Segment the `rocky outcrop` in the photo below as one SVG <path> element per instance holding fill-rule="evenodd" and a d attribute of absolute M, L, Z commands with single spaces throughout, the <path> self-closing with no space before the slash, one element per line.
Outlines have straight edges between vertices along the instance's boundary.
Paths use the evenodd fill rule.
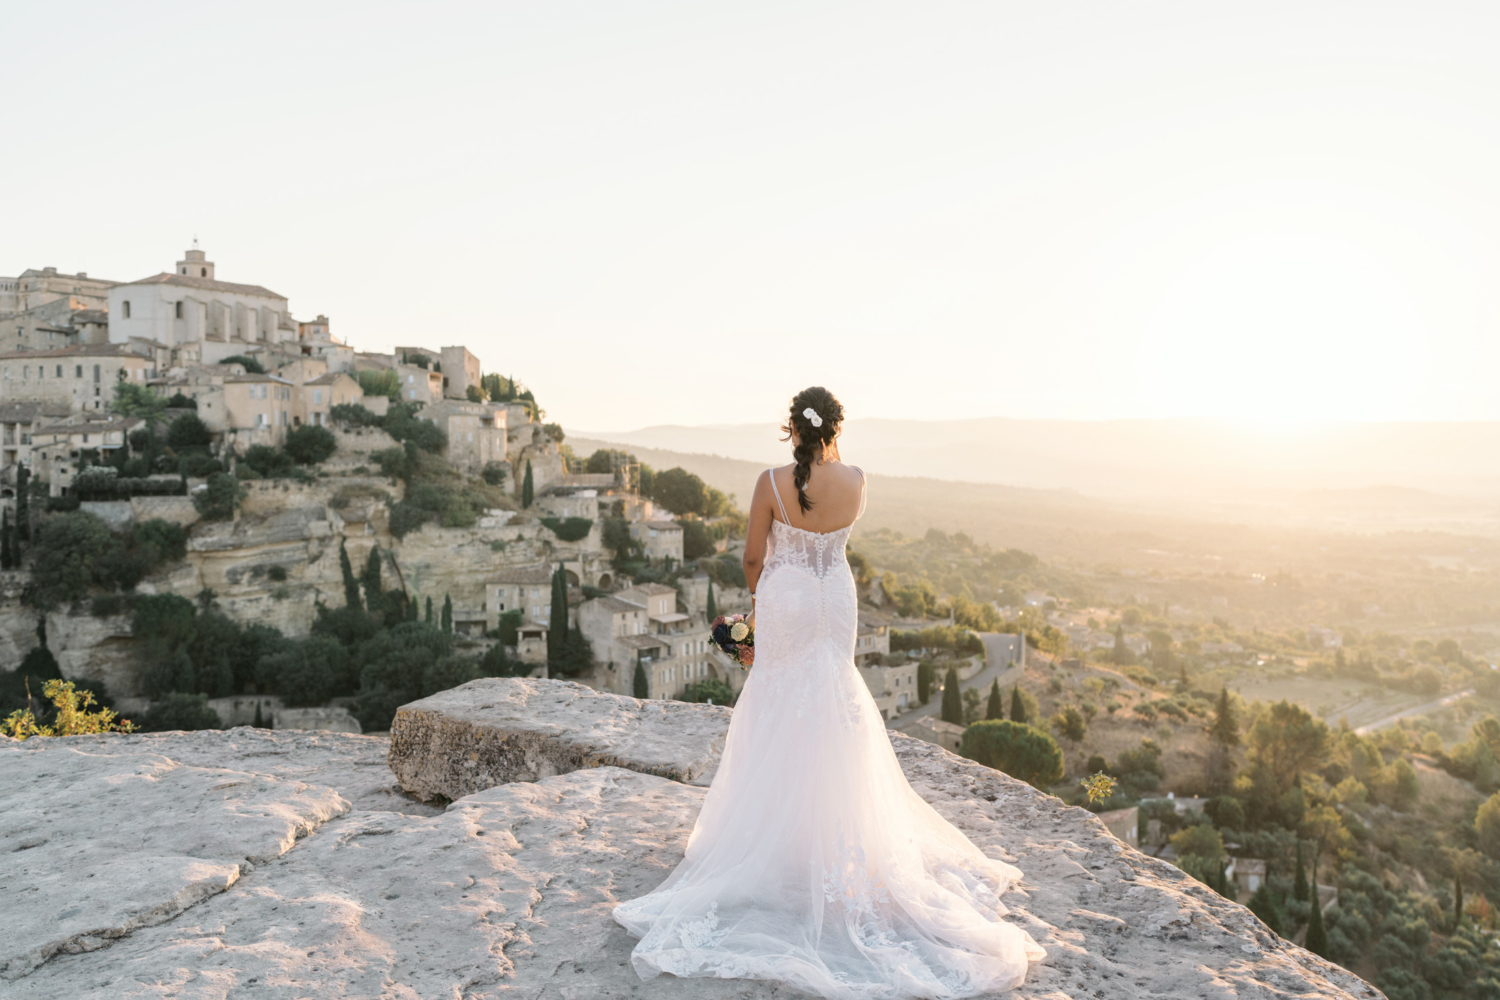
<path fill-rule="evenodd" d="M 500 784 L 456 800 L 440 812 L 398 793 L 379 759 L 388 742 L 379 737 L 274 733 L 258 730 L 0 743 L 7 811 L 16 797 L 45 799 L 57 773 L 84 755 L 106 763 L 95 773 L 129 783 L 137 759 L 167 757 L 183 769 L 261 775 L 269 791 L 297 784 L 331 788 L 354 809 L 326 821 L 289 851 L 243 872 L 235 883 L 168 919 L 98 943 L 107 950 L 56 953 L 1 991 L 39 998 L 255 996 L 552 997 L 638 996 L 752 998 L 790 995 L 775 984 L 727 980 L 638 980 L 627 961 L 633 942 L 608 916 L 617 901 L 649 891 L 680 861 L 706 788 L 628 767 L 656 767 L 682 715 L 630 715 L 628 707 L 588 698 L 559 682 L 515 681 L 471 689 L 446 703 L 468 728 L 502 694 L 507 732 L 523 733 L 526 705 L 536 711 L 537 747 L 578 747 L 615 728 L 642 750 L 612 757 L 626 766 L 588 766 L 535 781 Z M 1026 878 L 1004 898 L 1013 918 L 1049 952 L 1013 996 L 1018 998 L 1204 996 L 1377 998 L 1375 989 L 1270 933 L 1253 915 L 1179 872 L 1121 844 L 1091 815 L 929 744 L 893 735 L 893 744 L 914 789 L 988 853 L 1019 865 Z M 116 866 L 53 867 L 69 862 L 66 854 L 44 855 L 26 885 L 51 877 L 67 896 L 23 912 L 54 942 L 64 913 L 120 890 L 115 868 L 224 826 L 212 785 L 197 795 L 157 795 L 151 831 L 173 825 L 177 832 L 121 842 Z M 81 808 L 56 818 L 86 835 L 134 824 Z M 13 861 L 39 847 L 0 855 L 0 889 L 12 900 L 27 896 Z M 727 714 L 701 706 L 681 706 L 706 734 L 722 728 Z M 683 772 L 713 755 L 703 745 L 683 740 Z M 236 840 L 232 849 L 204 851 L 208 863 L 254 849 Z M 309 810 L 289 804 L 283 812 L 290 828 Z"/>
<path fill-rule="evenodd" d="M 573 682 L 487 677 L 401 707 L 391 726 L 390 766 L 403 788 L 425 800 L 437 797 L 455 800 L 502 783 L 537 780 L 582 769 L 612 765 L 706 787 L 715 772 L 730 718 L 730 709 L 665 700 L 640 700 L 603 693 Z"/>

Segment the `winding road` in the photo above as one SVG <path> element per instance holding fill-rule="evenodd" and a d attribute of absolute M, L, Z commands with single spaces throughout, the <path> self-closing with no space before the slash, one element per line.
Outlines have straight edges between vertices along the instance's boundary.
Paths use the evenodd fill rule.
<path fill-rule="evenodd" d="M 1385 717 L 1367 725 L 1358 727 L 1353 731 L 1358 735 L 1363 735 L 1392 725 L 1404 718 L 1424 714 L 1438 708 L 1450 705 L 1475 693 L 1475 688 L 1469 687 L 1433 701 L 1409 708 Z"/>

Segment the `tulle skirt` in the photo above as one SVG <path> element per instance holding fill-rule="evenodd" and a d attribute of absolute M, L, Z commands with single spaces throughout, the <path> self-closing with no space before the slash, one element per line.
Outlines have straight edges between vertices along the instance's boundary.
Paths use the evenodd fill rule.
<path fill-rule="evenodd" d="M 765 607 L 758 630 L 757 661 L 734 711 L 722 760 L 679 866 L 654 892 L 616 906 L 614 918 L 640 940 L 631 958 L 642 979 L 660 975 L 776 980 L 825 998 L 963 997 L 1018 986 L 1029 964 L 1045 954 L 1023 929 L 1006 921 L 999 897 L 1021 872 L 986 856 L 912 791 L 895 757 L 881 717 L 852 658 L 853 643 L 807 634 L 799 652 L 762 649 L 762 638 L 774 626 Z"/>

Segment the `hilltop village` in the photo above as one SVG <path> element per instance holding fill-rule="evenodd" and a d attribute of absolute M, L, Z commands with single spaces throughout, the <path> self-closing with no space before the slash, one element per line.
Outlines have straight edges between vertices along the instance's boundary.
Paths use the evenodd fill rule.
<path fill-rule="evenodd" d="M 411 344 L 387 353 L 364 351 L 336 335 L 328 316 L 296 320 L 286 297 L 260 285 L 222 280 L 204 251 L 194 246 L 167 271 L 124 283 L 44 268 L 0 280 L 0 495 L 4 502 L 0 657 L 13 668 L 43 647 L 62 676 L 92 687 L 122 712 L 179 726 L 251 724 L 367 730 L 388 725 L 390 698 L 369 698 L 370 632 L 431 623 L 446 637 L 422 654 L 448 671 L 391 686 L 414 696 L 469 678 L 470 666 L 493 675 L 569 676 L 603 690 L 642 697 L 729 702 L 746 675 L 710 642 L 711 618 L 750 607 L 736 548 L 745 519 L 729 499 L 682 470 L 653 471 L 620 451 L 576 457 L 530 392 L 512 376 L 489 372 L 466 346 Z M 887 669 L 888 622 L 872 617 L 862 630 L 860 658 L 885 713 L 915 704 L 915 665 Z M 320 684 L 276 660 L 348 659 Z M 214 651 L 204 634 L 228 628 L 256 652 Z M 89 564 L 63 580 L 49 568 L 81 559 Z M 165 642 L 157 633 L 176 628 L 185 639 Z M 317 646 L 333 635 L 345 649 Z"/>

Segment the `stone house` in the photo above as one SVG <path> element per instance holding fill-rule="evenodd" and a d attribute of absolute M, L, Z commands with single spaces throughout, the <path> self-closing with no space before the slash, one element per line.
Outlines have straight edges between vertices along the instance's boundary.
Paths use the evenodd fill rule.
<path fill-rule="evenodd" d="M 244 374 L 225 377 L 223 382 L 224 398 L 228 429 L 232 434 L 238 451 L 258 443 L 280 447 L 284 442 L 286 432 L 291 423 L 295 386 L 288 380 L 270 374 Z"/>
<path fill-rule="evenodd" d="M 676 611 L 676 590 L 659 584 L 641 584 L 612 595 L 584 601 L 578 608 L 578 625 L 592 646 L 595 660 L 603 665 L 603 684 L 607 690 L 626 695 L 633 694 L 636 665 L 644 668 L 650 698 L 667 698 L 681 695 L 688 684 L 711 678 L 723 681 L 736 691 L 744 684 L 744 672 L 714 650 L 704 616 Z"/>
<path fill-rule="evenodd" d="M 297 325 L 291 317 L 287 298 L 261 286 L 218 281 L 214 266 L 196 246 L 177 262 L 172 271 L 113 286 L 109 291 L 110 342 L 124 344 L 134 337 L 143 337 L 163 343 L 172 351 L 174 364 L 213 363 L 254 348 L 297 342 Z"/>
<path fill-rule="evenodd" d="M 324 427 L 329 423 L 331 406 L 350 404 L 363 404 L 365 394 L 356 379 L 344 372 L 329 372 L 308 380 L 296 386 L 293 395 L 292 421 L 294 426 L 305 424 Z"/>
<path fill-rule="evenodd" d="M 332 335 L 327 315 L 319 314 L 314 321 L 297 321 L 297 346 L 301 357 L 320 360 L 326 364 L 327 371 L 350 372 L 355 370 L 353 349 Z"/>
<path fill-rule="evenodd" d="M 888 664 L 890 648 L 889 626 L 886 622 L 861 610 L 856 637 L 855 662 L 883 718 L 889 721 L 918 704 L 916 682 L 918 663 L 912 659 L 895 665 Z"/>
<path fill-rule="evenodd" d="M 127 380 L 143 384 L 156 375 L 153 359 L 120 345 L 81 345 L 53 350 L 0 353 L 0 403 L 27 402 L 67 405 L 73 412 L 107 410 L 114 397 L 115 386 L 121 381 Z"/>
<path fill-rule="evenodd" d="M 675 522 L 666 520 L 645 520 L 630 522 L 629 529 L 631 537 L 639 543 L 648 561 L 654 563 L 669 559 L 679 565 L 683 559 L 683 528 Z"/>
<path fill-rule="evenodd" d="M 430 404 L 443 398 L 442 379 L 441 373 L 406 364 L 398 364 L 395 368 L 400 386 L 401 401 Z"/>
<path fill-rule="evenodd" d="M 935 716 L 927 716 L 905 725 L 898 731 L 904 734 L 942 747 L 957 754 L 961 748 L 961 739 L 964 727 L 943 721 Z"/>
<path fill-rule="evenodd" d="M 89 277 L 85 271 L 75 274 L 59 273 L 56 267 L 25 270 L 19 277 L 0 277 L 0 350 L 47 350 L 82 344 L 95 344 L 107 341 L 108 313 L 108 292 L 117 282 Z"/>
<path fill-rule="evenodd" d="M 50 496 L 66 496 L 75 476 L 86 464 L 105 464 L 109 453 L 128 446 L 128 432 L 144 424 L 143 420 L 110 415 L 83 419 L 76 422 L 50 424 L 37 428 L 32 434 L 32 471 L 37 478 L 48 483 Z"/>
<path fill-rule="evenodd" d="M 0 495 L 13 497 L 20 468 L 32 466 L 32 449 L 35 433 L 41 427 L 57 423 L 67 418 L 72 410 L 66 405 L 47 403 L 0 403 Z"/>
<path fill-rule="evenodd" d="M 470 474 L 477 474 L 488 462 L 507 462 L 508 448 L 505 407 L 439 397 L 422 408 L 418 417 L 435 424 L 446 433 L 448 441 L 446 456 L 451 465 Z"/>
<path fill-rule="evenodd" d="M 528 566 L 505 567 L 486 580 L 484 606 L 486 629 L 493 630 L 498 627 L 500 615 L 508 611 L 521 609 L 523 622 L 538 623 L 544 627 L 549 624 L 551 609 L 551 587 L 552 567 L 546 564 Z"/>

